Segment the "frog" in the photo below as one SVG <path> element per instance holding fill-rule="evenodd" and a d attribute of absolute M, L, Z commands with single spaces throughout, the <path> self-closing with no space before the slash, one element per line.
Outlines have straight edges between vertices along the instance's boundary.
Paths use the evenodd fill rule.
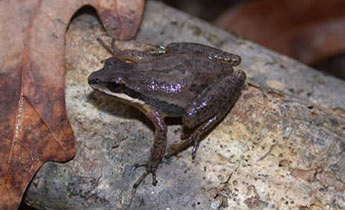
<path fill-rule="evenodd" d="M 239 97 L 245 85 L 246 75 L 243 70 L 235 70 L 234 67 L 239 65 L 242 57 L 202 44 L 189 42 L 173 43 L 165 46 L 150 45 L 149 49 L 141 51 L 133 49 L 120 50 L 112 41 L 111 47 L 99 38 L 98 40 L 113 56 L 105 60 L 103 68 L 90 74 L 88 78 L 89 85 L 96 90 L 115 97 L 119 100 L 132 106 L 144 113 L 154 126 L 154 139 L 149 160 L 144 164 L 137 164 L 136 166 L 145 166 L 146 170 L 133 185 L 134 190 L 140 185 L 147 175 L 152 174 L 152 185 L 156 186 L 158 181 L 156 176 L 157 170 L 163 159 L 177 154 L 192 145 L 192 158 L 195 159 L 197 149 L 202 138 L 227 115 Z M 165 121 L 166 117 L 180 118 L 185 130 L 193 130 L 187 134 L 182 133 L 180 143 L 172 144 L 167 152 L 167 126 Z"/>

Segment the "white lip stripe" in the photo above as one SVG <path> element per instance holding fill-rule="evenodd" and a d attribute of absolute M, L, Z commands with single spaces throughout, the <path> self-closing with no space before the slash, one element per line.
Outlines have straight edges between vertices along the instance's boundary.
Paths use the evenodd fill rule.
<path fill-rule="evenodd" d="M 94 86 L 95 88 L 101 92 L 106 93 L 108 95 L 114 96 L 124 100 L 129 101 L 133 103 L 141 104 L 145 104 L 144 101 L 142 101 L 136 98 L 133 98 L 123 93 L 116 93 L 112 92 L 109 90 L 105 88 L 101 88 Z"/>

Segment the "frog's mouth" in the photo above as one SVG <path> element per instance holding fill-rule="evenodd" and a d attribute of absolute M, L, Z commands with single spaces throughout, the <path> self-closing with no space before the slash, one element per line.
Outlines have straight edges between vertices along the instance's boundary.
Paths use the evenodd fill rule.
<path fill-rule="evenodd" d="M 129 101 L 132 103 L 144 104 L 144 102 L 137 98 L 134 98 L 124 93 L 126 88 L 122 85 L 117 85 L 110 82 L 105 84 L 106 83 L 102 83 L 99 79 L 92 79 L 88 81 L 90 86 L 96 90 L 104 93 L 124 100 L 125 101 Z"/>
<path fill-rule="evenodd" d="M 89 84 L 92 88 L 101 92 L 105 92 L 106 90 L 106 88 L 104 88 L 105 86 L 98 78 L 94 79 L 90 79 L 90 76 L 88 82 Z"/>

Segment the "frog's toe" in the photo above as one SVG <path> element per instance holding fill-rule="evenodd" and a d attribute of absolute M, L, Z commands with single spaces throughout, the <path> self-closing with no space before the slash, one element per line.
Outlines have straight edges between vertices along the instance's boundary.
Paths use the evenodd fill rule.
<path fill-rule="evenodd" d="M 189 138 L 189 141 L 193 144 L 192 153 L 192 159 L 195 160 L 197 151 L 199 146 L 200 140 L 200 135 L 197 133 L 192 134 Z"/>
<path fill-rule="evenodd" d="M 195 140 L 194 139 L 194 144 L 192 150 L 192 160 L 195 160 L 198 147 L 199 147 L 199 141 Z"/>
<path fill-rule="evenodd" d="M 139 177 L 139 178 L 135 184 L 133 184 L 133 188 L 135 189 L 141 184 L 148 174 L 150 172 L 146 171 Z"/>
<path fill-rule="evenodd" d="M 143 162 L 145 163 L 138 163 L 134 164 L 134 169 L 141 167 L 148 167 L 148 162 Z"/>
<path fill-rule="evenodd" d="M 156 173 L 155 172 L 151 172 L 152 174 L 152 185 L 155 186 L 156 186 L 158 182 L 156 178 Z"/>
<path fill-rule="evenodd" d="M 133 184 L 133 188 L 136 189 L 143 181 L 146 177 L 147 175 L 151 173 L 152 175 L 152 185 L 155 186 L 156 186 L 158 182 L 156 176 L 156 170 L 155 170 L 151 167 L 150 167 L 148 163 L 145 163 L 141 164 L 135 164 L 135 167 L 140 167 L 144 166 L 146 167 L 146 171 L 142 174 L 136 182 L 137 183 Z"/>

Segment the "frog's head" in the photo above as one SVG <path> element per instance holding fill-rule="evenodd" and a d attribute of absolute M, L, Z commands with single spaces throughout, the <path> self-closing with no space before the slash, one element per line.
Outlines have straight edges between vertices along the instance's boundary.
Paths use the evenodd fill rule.
<path fill-rule="evenodd" d="M 103 68 L 99 70 L 92 73 L 88 78 L 88 82 L 91 87 L 97 90 L 106 94 L 111 95 L 124 100 L 129 101 L 133 103 L 144 103 L 136 98 L 139 97 L 137 93 L 130 89 L 135 82 L 130 78 L 135 78 L 135 74 L 133 76 L 132 65 L 130 64 L 113 57 L 106 60 Z"/>
<path fill-rule="evenodd" d="M 88 78 L 88 82 L 91 87 L 97 90 L 108 94 L 115 93 L 120 93 L 124 87 L 125 85 L 124 77 L 126 76 L 126 68 L 128 71 L 128 64 L 116 58 L 112 57 L 113 58 L 108 58 L 105 62 L 104 67 L 101 69 L 92 73 Z"/>

